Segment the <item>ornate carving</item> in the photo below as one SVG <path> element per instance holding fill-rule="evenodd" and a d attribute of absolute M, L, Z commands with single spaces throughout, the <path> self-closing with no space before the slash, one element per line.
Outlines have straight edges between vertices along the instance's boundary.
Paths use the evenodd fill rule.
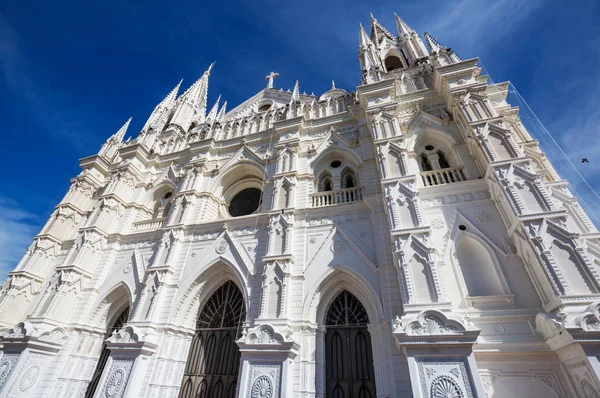
<path fill-rule="evenodd" d="M 19 354 L 4 354 L 0 360 L 0 392 L 6 382 L 12 371 L 19 357 Z"/>
<path fill-rule="evenodd" d="M 22 392 L 26 392 L 34 386 L 40 374 L 40 366 L 36 364 L 28 368 L 24 373 L 20 381 L 19 388 Z"/>
<path fill-rule="evenodd" d="M 454 380 L 450 377 L 446 375 L 439 375 L 431 384 L 431 390 L 430 388 L 432 398 L 462 398 L 465 396 L 462 390 Z"/>
<path fill-rule="evenodd" d="M 476 218 L 479 222 L 483 223 L 487 223 L 491 221 L 491 216 L 487 213 L 483 212 L 479 212 L 476 216 Z"/>
<path fill-rule="evenodd" d="M 280 334 L 275 332 L 271 326 L 267 325 L 262 325 L 248 332 L 245 338 L 245 342 L 248 344 L 282 344 L 284 341 L 284 337 Z"/>
<path fill-rule="evenodd" d="M 105 393 L 107 398 L 112 398 L 116 397 L 123 387 L 125 380 L 126 375 L 124 369 L 116 369 L 110 376 L 107 382 Z"/>
<path fill-rule="evenodd" d="M 126 326 L 117 331 L 113 331 L 112 336 L 108 340 L 114 343 L 137 343 L 139 340 L 138 334 L 137 334 L 132 326 Z"/>
<path fill-rule="evenodd" d="M 115 359 L 112 364 L 111 368 L 109 372 L 109 376 L 103 389 L 103 395 L 107 398 L 121 398 L 124 393 L 132 366 L 133 366 L 133 360 L 127 360 Z"/>
<path fill-rule="evenodd" d="M 217 245 L 215 249 L 218 254 L 222 254 L 226 252 L 227 251 L 229 246 L 227 242 L 225 240 L 221 240 Z"/>
<path fill-rule="evenodd" d="M 251 398 L 273 398 L 273 382 L 268 376 L 264 375 L 257 378 L 254 382 L 252 386 L 251 394 Z"/>

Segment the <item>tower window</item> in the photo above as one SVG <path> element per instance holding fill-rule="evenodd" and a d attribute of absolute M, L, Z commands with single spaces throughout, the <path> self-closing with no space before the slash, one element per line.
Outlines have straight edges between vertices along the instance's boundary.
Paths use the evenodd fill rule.
<path fill-rule="evenodd" d="M 326 176 L 322 178 L 319 185 L 319 191 L 321 192 L 328 191 L 332 191 L 333 189 L 333 185 L 330 177 L 328 176 Z"/>
<path fill-rule="evenodd" d="M 261 105 L 260 105 L 258 109 L 259 112 L 264 112 L 270 109 L 271 108 L 271 104 L 270 103 L 266 103 Z"/>
<path fill-rule="evenodd" d="M 450 166 L 445 157 L 445 156 L 442 151 L 439 151 L 437 152 L 438 156 L 438 161 L 441 169 L 449 168 Z"/>
<path fill-rule="evenodd" d="M 388 56 L 385 60 L 385 66 L 388 71 L 388 72 L 396 69 L 400 69 L 404 67 L 400 59 L 396 56 Z"/>

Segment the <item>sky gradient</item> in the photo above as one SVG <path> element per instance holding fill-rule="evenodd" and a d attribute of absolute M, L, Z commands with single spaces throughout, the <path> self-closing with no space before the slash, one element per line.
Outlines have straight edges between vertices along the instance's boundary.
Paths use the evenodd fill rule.
<path fill-rule="evenodd" d="M 591 164 L 576 164 L 593 188 L 600 189 L 600 168 L 598 130 L 600 123 L 600 29 L 597 23 L 600 8 L 596 1 L 526 0 L 368 1 L 300 1 L 290 2 L 260 1 L 245 2 L 159 1 L 53 2 L 25 0 L 6 0 L 0 7 L 0 106 L 2 119 L 0 164 L 0 281 L 12 270 L 68 188 L 70 179 L 79 174 L 78 159 L 95 154 L 105 140 L 130 117 L 134 117 L 128 133 L 135 136 L 156 104 L 183 78 L 183 90 L 193 83 L 212 62 L 216 61 L 209 84 L 209 107 L 220 94 L 231 109 L 266 86 L 264 78 L 271 70 L 280 74 L 274 85 L 288 89 L 299 79 L 301 92 L 320 94 L 329 89 L 333 78 L 337 86 L 354 91 L 360 80 L 357 52 L 359 22 L 368 28 L 370 11 L 389 30 L 395 33 L 394 11 L 419 33 L 429 32 L 441 43 L 454 49 L 461 58 L 479 57 L 495 83 L 510 79 L 574 163 L 587 156 Z"/>

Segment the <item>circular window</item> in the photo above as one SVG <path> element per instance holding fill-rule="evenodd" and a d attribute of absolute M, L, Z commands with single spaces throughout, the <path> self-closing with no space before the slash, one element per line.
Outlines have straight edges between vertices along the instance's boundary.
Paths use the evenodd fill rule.
<path fill-rule="evenodd" d="M 432 145 L 426 145 L 425 148 L 426 150 L 430 151 L 434 149 L 434 146 Z"/>
<path fill-rule="evenodd" d="M 464 225 L 459 225 L 458 228 L 463 231 L 467 229 L 468 228 Z"/>
<path fill-rule="evenodd" d="M 332 168 L 336 168 L 340 167 L 341 163 L 341 161 L 337 160 L 333 160 L 330 164 L 330 165 Z"/>
<path fill-rule="evenodd" d="M 271 108 L 271 104 L 270 103 L 266 103 L 260 106 L 259 105 L 258 111 L 260 112 L 264 112 L 270 109 Z"/>
<path fill-rule="evenodd" d="M 172 195 L 174 193 L 170 192 L 168 192 L 164 194 L 163 199 L 169 199 Z"/>
<path fill-rule="evenodd" d="M 254 213 L 260 206 L 261 196 L 262 193 L 260 189 L 256 188 L 248 188 L 241 191 L 234 196 L 230 203 L 229 208 L 229 212 L 231 216 L 235 217 L 247 215 Z"/>

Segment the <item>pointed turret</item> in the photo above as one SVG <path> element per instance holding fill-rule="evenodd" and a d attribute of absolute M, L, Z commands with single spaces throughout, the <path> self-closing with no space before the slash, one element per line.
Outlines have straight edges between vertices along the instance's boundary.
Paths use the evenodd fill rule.
<path fill-rule="evenodd" d="M 416 32 L 412 29 L 395 13 L 394 14 L 395 18 L 398 32 L 399 36 L 408 35 Z"/>
<path fill-rule="evenodd" d="M 375 18 L 371 12 L 370 16 L 371 28 L 371 38 L 376 46 L 378 47 L 381 42 L 381 37 L 386 37 L 391 40 L 395 40 L 395 37 L 386 28 L 379 24 L 376 18 Z"/>
<path fill-rule="evenodd" d="M 110 160 L 114 155 L 122 142 L 131 122 L 132 118 L 130 117 L 119 130 L 106 140 L 98 154 L 105 157 Z"/>
<path fill-rule="evenodd" d="M 166 121 L 168 115 L 172 110 L 176 103 L 176 98 L 183 80 L 183 78 L 156 107 L 142 129 L 142 132 L 147 132 L 151 127 L 155 130 L 162 130 Z"/>
<path fill-rule="evenodd" d="M 208 114 L 206 118 L 206 122 L 209 123 L 211 123 L 216 120 L 217 115 L 219 107 L 219 103 L 221 98 L 220 94 L 215 103 Z"/>
<path fill-rule="evenodd" d="M 394 13 L 399 36 L 398 37 L 398 41 L 401 47 L 404 47 L 406 55 L 408 56 L 410 65 L 414 65 L 418 61 L 428 56 L 429 54 L 420 36 L 416 32 L 416 31 L 409 27 L 407 23 L 402 20 L 396 13 Z"/>
<path fill-rule="evenodd" d="M 425 32 L 424 35 L 428 49 L 429 49 L 430 53 L 439 53 L 442 47 L 428 32 Z"/>
<path fill-rule="evenodd" d="M 114 138 L 114 140 L 120 143 L 123 139 L 128 129 L 132 119 L 132 117 L 130 117 L 123 125 L 111 138 Z"/>
<path fill-rule="evenodd" d="M 369 46 L 373 45 L 373 43 L 369 37 L 366 33 L 362 25 L 363 24 L 360 24 L 359 37 L 359 51 L 369 48 Z"/>
<path fill-rule="evenodd" d="M 453 63 L 462 61 L 461 58 L 456 55 L 453 50 L 448 47 L 442 45 L 432 36 L 426 31 L 424 34 L 427 46 L 432 55 L 438 55 L 437 60 L 439 64 L 443 65 L 449 63 Z"/>
<path fill-rule="evenodd" d="M 177 107 L 171 120 L 169 125 L 177 126 L 185 132 L 187 132 L 192 122 L 204 123 L 206 117 L 207 101 L 209 78 L 214 63 L 212 63 L 202 76 L 179 97 L 177 101 Z"/>
<path fill-rule="evenodd" d="M 222 122 L 226 113 L 227 103 L 227 101 L 225 101 L 222 106 L 216 117 L 216 121 L 220 123 Z"/>
<path fill-rule="evenodd" d="M 294 87 L 291 98 L 290 103 L 295 103 L 300 101 L 299 84 L 298 80 L 297 80 Z"/>

